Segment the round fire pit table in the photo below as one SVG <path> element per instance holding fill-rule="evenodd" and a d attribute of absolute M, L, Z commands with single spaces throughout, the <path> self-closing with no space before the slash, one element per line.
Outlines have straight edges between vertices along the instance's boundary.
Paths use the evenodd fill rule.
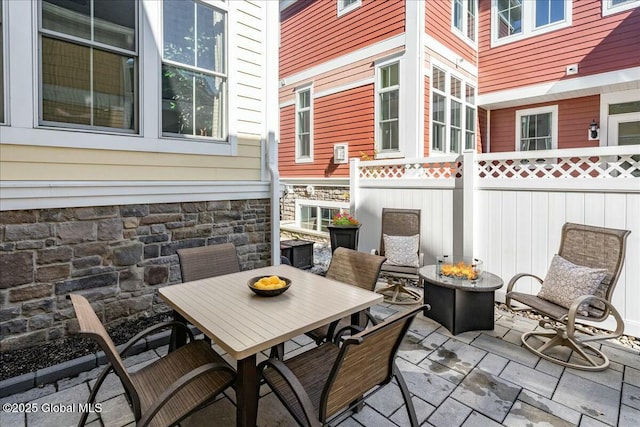
<path fill-rule="evenodd" d="M 494 309 L 495 291 L 503 286 L 503 282 L 500 276 L 484 271 L 477 280 L 460 279 L 437 274 L 437 265 L 428 265 L 419 269 L 419 274 L 424 280 L 424 301 L 431 306 L 431 310 L 425 310 L 424 314 L 447 328 L 452 334 L 456 335 L 463 332 L 475 330 L 492 330 L 494 326 Z"/>

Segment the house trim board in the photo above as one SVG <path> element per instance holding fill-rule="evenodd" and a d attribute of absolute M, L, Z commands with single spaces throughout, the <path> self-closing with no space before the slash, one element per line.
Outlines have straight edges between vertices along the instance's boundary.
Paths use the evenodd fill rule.
<path fill-rule="evenodd" d="M 271 182 L 265 181 L 157 181 L 1 181 L 0 186 L 2 197 L 0 201 L 0 211 L 95 206 L 101 206 L 156 203 L 172 203 L 206 201 L 261 199 L 270 198 Z"/>
<path fill-rule="evenodd" d="M 435 53 L 443 58 L 449 59 L 451 61 L 456 63 L 456 67 L 461 69 L 471 75 L 477 78 L 478 74 L 478 67 L 475 65 L 470 63 L 462 58 L 461 55 L 452 50 L 431 36 L 431 35 L 424 33 L 424 45 L 426 49 Z M 429 67 L 424 66 L 426 76 L 430 76 Z"/>
<path fill-rule="evenodd" d="M 349 178 L 319 178 L 307 177 L 281 177 L 281 184 L 285 186 L 288 185 L 293 185 L 297 186 L 302 185 L 311 185 L 328 187 L 349 186 Z"/>
<path fill-rule="evenodd" d="M 426 35 L 424 30 L 425 2 L 407 1 L 405 17 L 406 40 L 405 42 L 406 48 L 403 60 L 404 64 L 400 71 L 401 75 L 400 94 L 401 98 L 399 116 L 400 114 L 401 136 L 400 150 L 405 157 L 424 157 L 424 93 L 425 89 L 423 72 L 424 56 L 424 40 Z M 415 141 L 412 143 L 405 143 L 409 141 Z"/>
<path fill-rule="evenodd" d="M 377 56 L 384 52 L 401 47 L 405 46 L 405 35 L 404 33 L 385 40 L 336 58 L 332 59 L 289 76 L 282 77 L 280 81 L 280 86 L 294 86 L 307 81 L 321 74 L 327 73 L 337 69 L 368 58 Z"/>
<path fill-rule="evenodd" d="M 640 66 L 626 69 L 597 74 L 560 81 L 556 81 L 483 94 L 478 95 L 477 105 L 482 108 L 489 109 L 497 109 L 577 97 L 588 96 L 617 91 L 640 89 Z"/>

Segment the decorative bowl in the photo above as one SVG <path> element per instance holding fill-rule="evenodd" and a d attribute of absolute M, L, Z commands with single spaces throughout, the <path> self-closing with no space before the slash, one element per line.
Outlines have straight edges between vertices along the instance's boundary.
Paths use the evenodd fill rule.
<path fill-rule="evenodd" d="M 267 297 L 271 297 L 279 295 L 285 292 L 291 285 L 291 280 L 287 278 L 283 277 L 278 277 L 285 282 L 285 286 L 278 288 L 274 289 L 270 289 L 256 288 L 255 285 L 259 280 L 264 278 L 268 278 L 271 276 L 258 276 L 249 280 L 247 284 L 250 289 L 257 295 Z"/>
<path fill-rule="evenodd" d="M 459 257 L 443 256 L 441 257 L 437 257 L 437 271 L 438 275 L 464 280 L 475 280 L 479 279 L 483 271 L 483 261 L 472 257 Z"/>

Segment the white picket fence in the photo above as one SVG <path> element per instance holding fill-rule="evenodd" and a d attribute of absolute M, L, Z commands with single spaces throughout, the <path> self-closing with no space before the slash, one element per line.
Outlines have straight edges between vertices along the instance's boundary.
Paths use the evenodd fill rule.
<path fill-rule="evenodd" d="M 504 301 L 506 283 L 518 272 L 529 272 L 544 277 L 551 259 L 559 247 L 562 224 L 570 222 L 630 230 L 625 263 L 612 300 L 625 321 L 625 333 L 640 337 L 640 146 L 631 146 L 588 148 L 517 153 L 478 154 L 470 152 L 457 156 L 371 161 L 351 160 L 351 210 L 361 222 L 359 249 L 364 252 L 380 246 L 381 208 L 421 208 L 421 248 L 425 255 L 425 264 L 434 263 L 436 256 L 460 254 L 482 259 L 486 270 L 498 275 L 504 280 L 505 286 L 495 294 L 497 300 Z M 537 293 L 539 285 L 531 280 L 518 289 Z"/>

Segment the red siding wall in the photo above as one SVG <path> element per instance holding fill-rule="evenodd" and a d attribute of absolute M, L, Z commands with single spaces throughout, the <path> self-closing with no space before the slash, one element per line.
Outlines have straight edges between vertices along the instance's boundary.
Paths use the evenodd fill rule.
<path fill-rule="evenodd" d="M 491 38 L 490 24 L 491 20 L 490 1 L 480 1 L 480 46 L 479 74 L 480 80 L 480 93 L 509 89 L 533 84 L 574 78 L 627 68 L 640 66 L 640 7 L 605 17 L 601 16 L 602 0 L 574 0 L 572 26 L 494 48 L 490 48 Z M 566 65 L 579 64 L 579 74 L 570 76 L 565 75 Z"/>
<path fill-rule="evenodd" d="M 595 117 L 597 121 L 600 113 L 600 96 L 596 95 L 552 102 L 536 104 L 512 108 L 492 110 L 490 118 L 490 143 L 491 152 L 498 152 L 515 151 L 516 110 L 526 109 L 552 105 L 558 105 L 558 149 L 585 147 L 594 147 L 599 145 L 599 141 L 588 141 L 588 126 Z"/>
<path fill-rule="evenodd" d="M 278 146 L 279 170 L 282 175 L 284 171 L 290 170 L 295 161 L 295 105 L 291 105 L 280 109 L 280 141 Z"/>
<path fill-rule="evenodd" d="M 483 153 L 488 152 L 487 147 L 487 131 L 488 127 L 487 118 L 487 110 L 478 107 L 478 114 L 477 112 L 478 120 L 478 128 L 477 126 L 478 131 L 477 135 L 479 143 L 478 148 L 478 152 Z"/>
<path fill-rule="evenodd" d="M 425 76 L 424 81 L 424 87 L 426 88 L 424 96 L 424 156 L 428 158 L 430 151 L 430 89 L 430 78 Z"/>
<path fill-rule="evenodd" d="M 453 51 L 457 53 L 470 63 L 475 65 L 477 62 L 477 54 L 475 49 L 465 42 L 452 31 L 452 3 L 449 1 L 426 1 L 425 26 L 425 32 Z"/>
<path fill-rule="evenodd" d="M 281 13 L 280 77 L 282 78 L 326 61 L 354 51 L 404 32 L 405 0 L 388 0 L 384 1 L 362 0 L 361 7 L 337 18 L 337 2 L 332 0 L 300 0 Z"/>
<path fill-rule="evenodd" d="M 333 160 L 333 144 L 338 143 L 349 143 L 349 158 L 360 158 L 363 151 L 373 158 L 374 138 L 374 85 L 367 85 L 314 100 L 313 126 L 314 140 L 314 163 L 295 163 L 295 116 L 294 106 L 281 109 L 281 140 L 279 148 L 279 167 L 282 177 L 349 177 L 349 164 L 334 165 Z"/>

